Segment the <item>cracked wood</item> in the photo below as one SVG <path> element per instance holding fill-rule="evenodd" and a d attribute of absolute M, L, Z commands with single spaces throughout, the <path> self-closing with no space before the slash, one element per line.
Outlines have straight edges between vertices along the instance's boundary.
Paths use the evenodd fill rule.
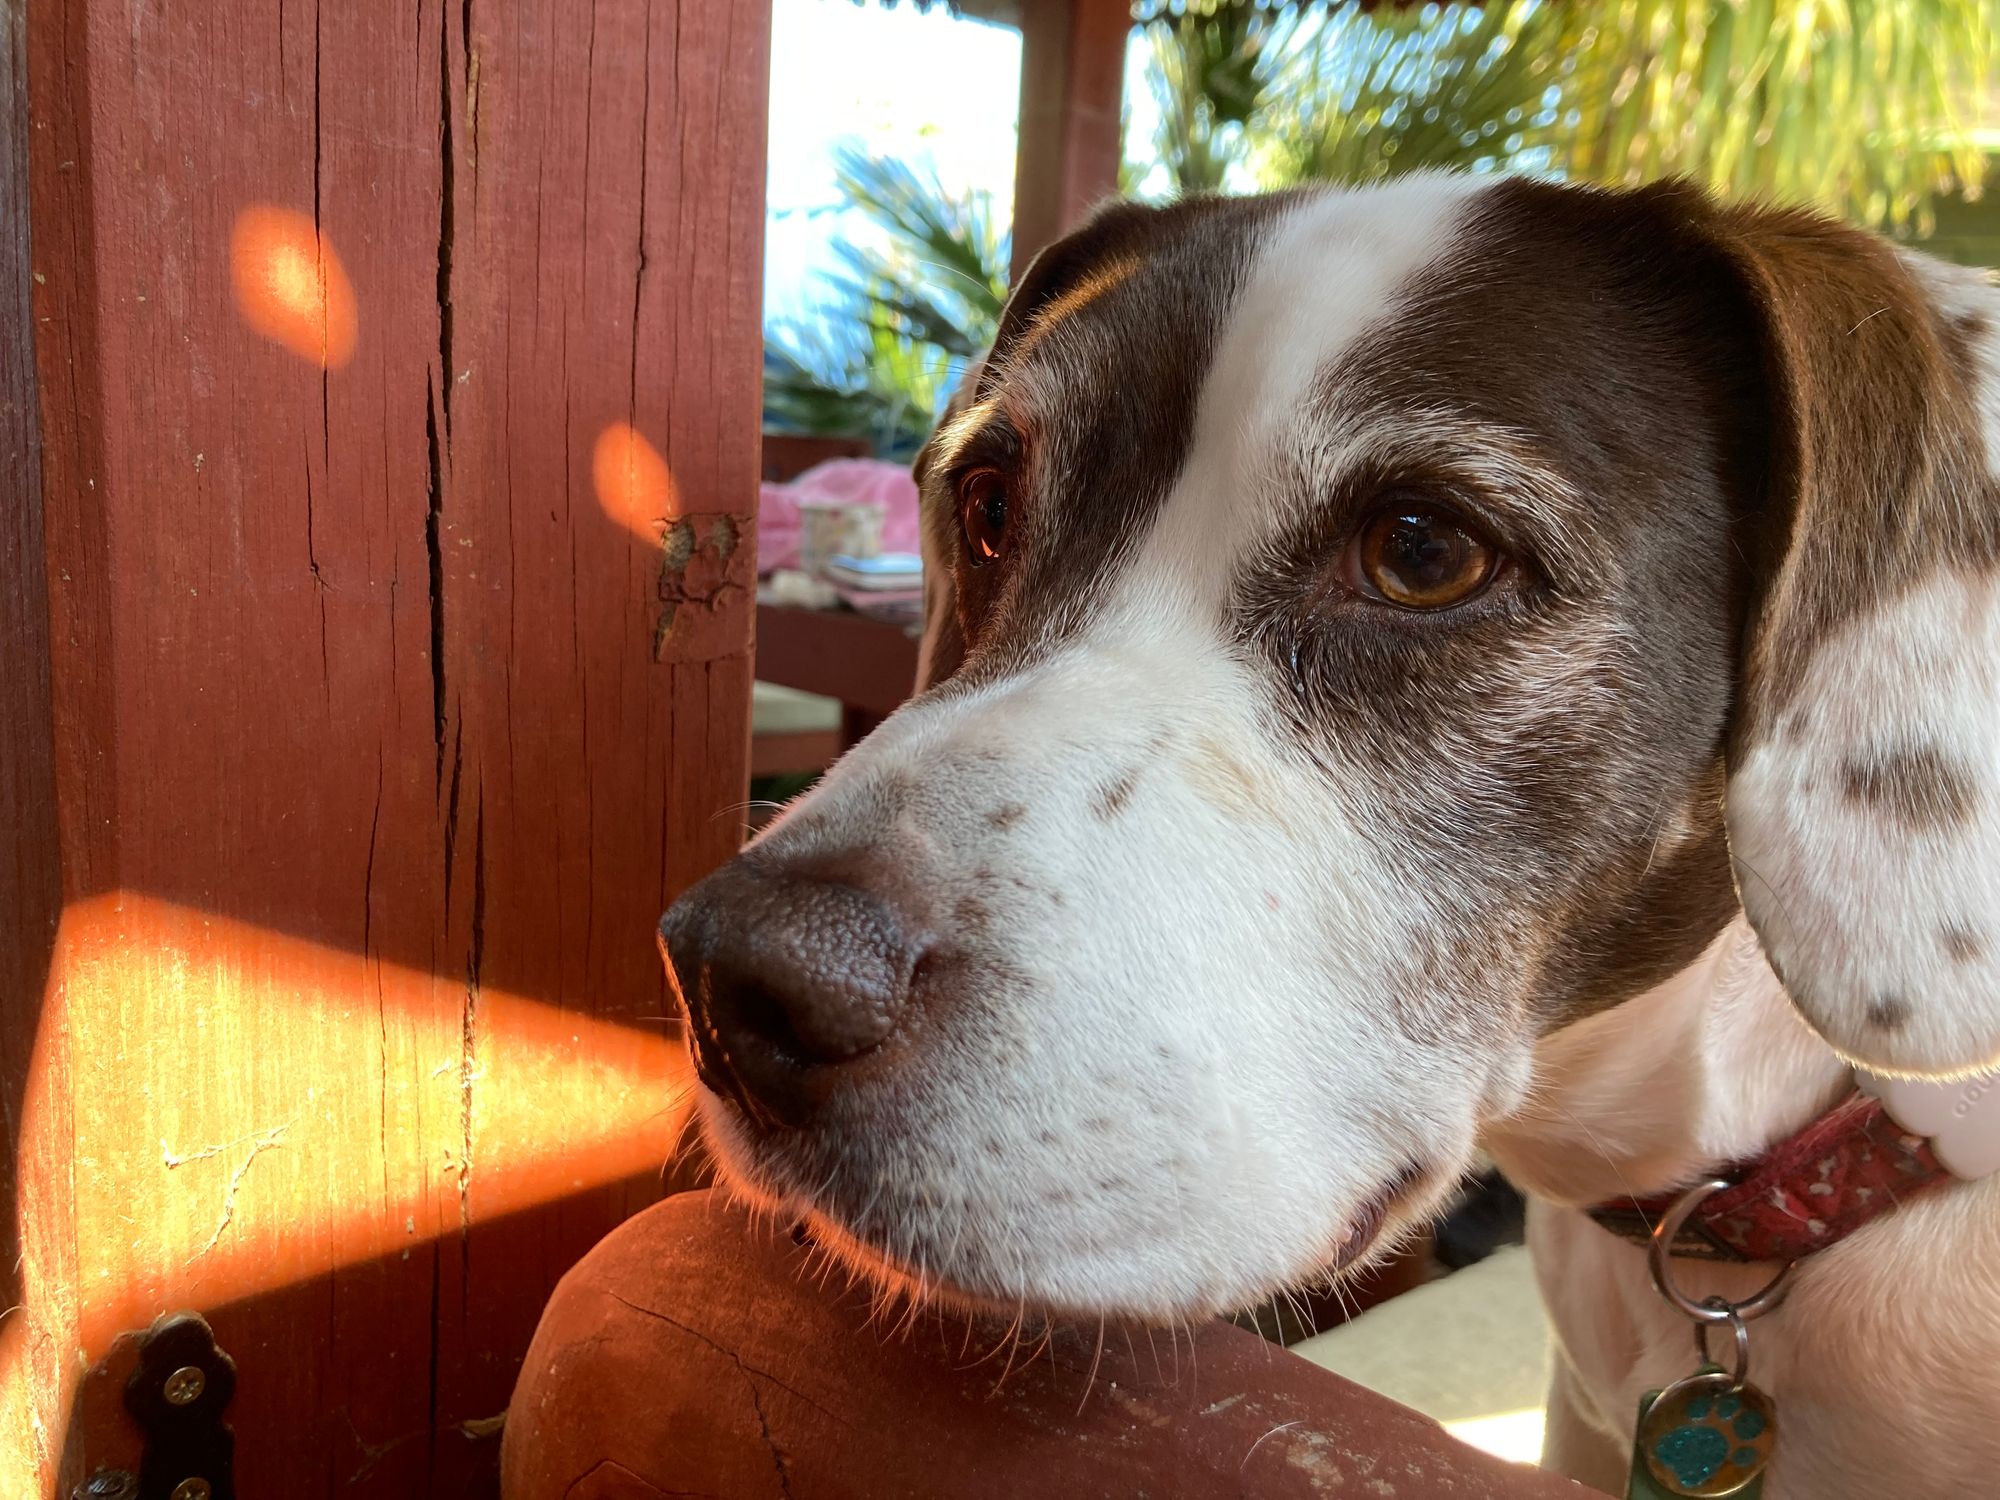
<path fill-rule="evenodd" d="M 142 7 L 8 3 L 0 42 L 25 36 L 30 88 L 0 96 L 24 121 L 33 265 L 10 230 L 0 248 L 0 295 L 21 303 L 0 358 L 0 437 L 35 403 L 41 529 L 6 518 L 0 560 L 46 565 L 47 610 L 0 618 L 40 671 L 0 701 L 0 805 L 54 804 L 24 886 L 0 889 L 11 941 L 0 1066 L 20 1135 L 17 1192 L 38 1232 L 19 1246 L 22 1312 L 0 1324 L 0 1360 L 40 1374 L 0 1407 L 0 1468 L 69 1487 L 97 1465 L 131 1461 L 114 1336 L 168 1307 L 200 1307 L 243 1367 L 233 1418 L 244 1493 L 480 1494 L 516 1365 L 554 1278 L 610 1226 L 654 1195 L 672 1127 L 664 1091 L 623 1146 L 604 1137 L 602 1078 L 658 1044 L 664 994 L 651 931 L 663 904 L 735 848 L 747 770 L 767 12 L 728 0 L 426 1 Z M 332 370 L 263 338 L 236 313 L 228 257 L 234 216 L 256 205 L 307 215 L 344 263 L 358 314 L 352 353 Z M 689 549 L 681 567 L 599 508 L 589 467 L 596 435 L 618 421 L 645 435 L 669 466 Z M 39 391 L 18 359 L 31 313 Z"/>

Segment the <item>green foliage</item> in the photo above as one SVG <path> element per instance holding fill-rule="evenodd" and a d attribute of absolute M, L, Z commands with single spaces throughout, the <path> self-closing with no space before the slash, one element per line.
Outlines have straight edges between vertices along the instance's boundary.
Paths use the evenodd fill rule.
<path fill-rule="evenodd" d="M 1161 116 L 1153 143 L 1155 159 L 1166 168 L 1173 189 L 1179 193 L 1219 191 L 1232 185 L 1231 167 L 1241 163 L 1250 147 L 1250 133 L 1261 124 L 1274 94 L 1280 92 L 1286 58 L 1299 55 L 1294 45 L 1302 26 L 1293 16 L 1249 4 L 1233 4 L 1153 22 L 1146 32 L 1152 44 L 1146 78 Z M 1143 182 L 1146 167 L 1131 163 L 1132 175 Z"/>
<path fill-rule="evenodd" d="M 1224 185 L 1235 171 L 1259 187 L 1322 179 L 1362 182 L 1423 167 L 1514 168 L 1626 184 L 1683 173 L 1731 195 L 1810 201 L 1868 224 L 1924 230 L 1939 194 L 1978 191 L 1984 168 L 1975 112 L 2000 75 L 2000 21 L 1991 0 L 1521 0 L 1478 8 L 1458 4 L 1273 14 L 1246 0 L 1219 0 L 1203 12 L 1150 23 L 1155 91 L 1164 119 L 1156 141 L 1171 187 L 1187 192 Z M 1220 80 L 1215 98 L 1204 97 L 1204 79 Z"/>
<path fill-rule="evenodd" d="M 922 175 L 903 162 L 872 157 L 848 143 L 833 151 L 836 180 L 844 203 L 863 212 L 883 244 L 835 243 L 842 270 L 825 276 L 829 294 L 807 322 L 767 329 L 765 345 L 765 423 L 776 430 L 867 437 L 882 456 L 905 458 L 922 442 L 966 365 L 991 341 L 1006 293 L 1009 245 L 986 193 L 950 195 L 932 175 Z"/>
<path fill-rule="evenodd" d="M 1988 0 L 1500 0 L 1490 4 L 1272 6 L 1255 0 L 1193 0 L 1184 12 L 1148 22 L 1148 84 L 1162 116 L 1149 159 L 1126 162 L 1127 189 L 1172 193 L 1277 187 L 1315 180 L 1366 182 L 1421 168 L 1516 169 L 1616 184 L 1686 174 L 1731 195 L 1809 201 L 1864 223 L 1926 234 L 1941 195 L 1977 195 L 1986 165 L 1976 112 L 2000 82 L 2000 2 Z M 867 436 L 884 456 L 907 457 L 924 438 L 966 363 L 990 342 L 1005 295 L 1009 244 L 986 194 L 948 195 L 934 177 L 845 145 L 835 153 L 841 199 L 865 213 L 881 245 L 841 244 L 825 302 L 804 322 L 766 332 L 766 424 L 786 431 Z"/>

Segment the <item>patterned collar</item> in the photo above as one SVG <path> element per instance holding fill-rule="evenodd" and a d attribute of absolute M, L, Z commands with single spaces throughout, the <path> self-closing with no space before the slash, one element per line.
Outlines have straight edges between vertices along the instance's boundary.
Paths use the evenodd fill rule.
<path fill-rule="evenodd" d="M 1671 1251 L 1679 1257 L 1746 1262 L 1794 1261 L 1829 1247 L 1913 1196 L 1955 1178 L 1939 1158 L 1933 1141 L 1902 1127 L 1878 1098 L 1857 1091 L 1793 1136 L 1774 1145 L 1763 1156 L 1720 1173 L 1736 1185 L 1705 1198 L 1689 1216 Z M 1651 1228 L 1682 1193 L 1683 1188 L 1653 1198 L 1614 1200 L 1588 1210 L 1598 1224 L 1625 1239 L 1644 1245 L 1650 1238 Z"/>

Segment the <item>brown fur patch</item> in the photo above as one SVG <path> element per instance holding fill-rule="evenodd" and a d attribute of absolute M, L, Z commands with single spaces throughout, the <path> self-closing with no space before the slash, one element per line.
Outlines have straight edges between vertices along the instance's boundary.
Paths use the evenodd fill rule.
<path fill-rule="evenodd" d="M 1976 570 L 2000 562 L 2000 489 L 1987 467 L 1967 320 L 1948 318 L 1888 242 L 1807 211 L 1743 208 L 1715 210 L 1713 244 L 1734 262 L 1750 295 L 1766 362 L 1771 441 L 1767 503 L 1751 514 L 1739 538 L 1760 582 L 1735 743 L 1754 744 L 1810 677 L 1807 668 L 1824 642 L 1854 616 L 1927 580 L 1944 560 Z"/>
<path fill-rule="evenodd" d="M 1138 783 L 1139 775 L 1136 769 L 1128 769 L 1109 783 L 1098 788 L 1091 800 L 1091 810 L 1099 820 L 1107 822 L 1117 819 L 1129 803 Z"/>
<path fill-rule="evenodd" d="M 1898 1031 L 1907 1024 L 1910 1013 L 1909 1005 L 1899 997 L 1887 996 L 1871 1002 L 1867 1008 L 1866 1017 L 1871 1026 L 1883 1031 Z"/>
<path fill-rule="evenodd" d="M 1015 352 L 1017 357 L 1050 331 L 1058 323 L 1070 317 L 1127 280 L 1139 269 L 1141 262 L 1135 254 L 1114 257 L 1084 273 L 1073 283 L 1037 308 Z"/>
<path fill-rule="evenodd" d="M 1976 356 L 1974 352 L 1991 331 L 1991 321 L 1985 314 L 1975 311 L 1961 312 L 1951 320 L 1948 332 L 1951 350 L 1955 362 L 1968 367 Z"/>
<path fill-rule="evenodd" d="M 1247 644 L 1264 654 L 1277 704 L 1304 748 L 1338 786 L 1364 787 L 1377 858 L 1403 866 L 1417 887 L 1467 895 L 1467 942 L 1482 956 L 1459 968 L 1437 965 L 1412 991 L 1444 983 L 1459 1009 L 1491 1008 L 1526 987 L 1550 1027 L 1637 994 L 1693 961 L 1737 910 L 1721 819 L 1722 754 L 1747 583 L 1729 540 L 1742 512 L 1757 503 L 1761 461 L 1757 350 L 1742 335 L 1747 300 L 1720 255 L 1703 249 L 1694 227 L 1710 202 L 1685 187 L 1622 195 L 1511 181 L 1481 195 L 1452 251 L 1402 293 L 1396 311 L 1318 380 L 1315 421 L 1366 435 L 1372 422 L 1397 422 L 1398 442 L 1333 476 L 1296 472 L 1292 503 L 1305 520 L 1244 575 L 1238 617 Z M 1332 567 L 1362 514 L 1386 497 L 1413 496 L 1459 510 L 1489 530 L 1518 565 L 1468 607 L 1420 618 L 1354 599 Z M 1498 477 L 1486 447 L 1449 436 L 1452 428 L 1507 437 L 1508 473 Z M 1533 515 L 1509 479 L 1527 469 L 1550 477 Z M 1468 987 L 1471 974 L 1498 974 L 1484 995 Z"/>
<path fill-rule="evenodd" d="M 1254 769 L 1213 736 L 1198 736 L 1181 760 L 1188 786 L 1201 798 L 1222 813 L 1240 821 L 1289 826 L 1289 810 L 1281 791 L 1265 782 Z"/>
<path fill-rule="evenodd" d="M 989 826 L 997 830 L 1004 831 L 1014 826 L 1026 813 L 1025 805 L 1010 802 L 993 809 L 986 814 L 986 820 Z"/>
<path fill-rule="evenodd" d="M 1848 800 L 1888 814 L 1907 827 L 1926 832 L 1966 822 L 1977 806 L 1980 787 L 1969 769 L 1934 746 L 1922 745 L 1906 750 L 1890 751 L 1866 760 L 1851 760 L 1843 766 L 1843 785 Z"/>
<path fill-rule="evenodd" d="M 1114 204 L 1038 255 L 1009 298 L 996 338 L 967 400 L 983 410 L 975 428 L 920 467 L 926 553 L 946 566 L 926 569 L 927 617 L 948 606 L 956 615 L 969 684 L 1013 671 L 1074 629 L 1106 588 L 1171 487 L 1184 459 L 1214 342 L 1256 246 L 1259 227 L 1287 201 L 1276 197 L 1250 200 L 1194 198 L 1160 209 Z M 954 485 L 975 466 L 1006 475 L 1009 497 L 1008 550 L 998 563 L 971 568 L 959 532 Z"/>
<path fill-rule="evenodd" d="M 1945 953 L 1957 964 L 1968 964 L 1976 962 L 1986 954 L 1986 942 L 1978 932 L 1967 926 L 1957 923 L 1947 923 L 1940 929 L 1940 940 Z"/>

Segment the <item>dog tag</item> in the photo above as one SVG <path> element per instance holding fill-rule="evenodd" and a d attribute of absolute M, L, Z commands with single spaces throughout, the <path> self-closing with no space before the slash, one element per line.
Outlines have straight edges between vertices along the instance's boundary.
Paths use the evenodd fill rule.
<path fill-rule="evenodd" d="M 1762 1476 L 1775 1446 L 1777 1427 L 1774 1407 L 1769 1397 L 1749 1384 L 1732 1394 L 1730 1375 L 1711 1363 L 1661 1391 L 1646 1393 L 1641 1400 L 1626 1500 L 1671 1500 L 1699 1497 L 1737 1496 L 1741 1500 L 1759 1500 Z"/>

